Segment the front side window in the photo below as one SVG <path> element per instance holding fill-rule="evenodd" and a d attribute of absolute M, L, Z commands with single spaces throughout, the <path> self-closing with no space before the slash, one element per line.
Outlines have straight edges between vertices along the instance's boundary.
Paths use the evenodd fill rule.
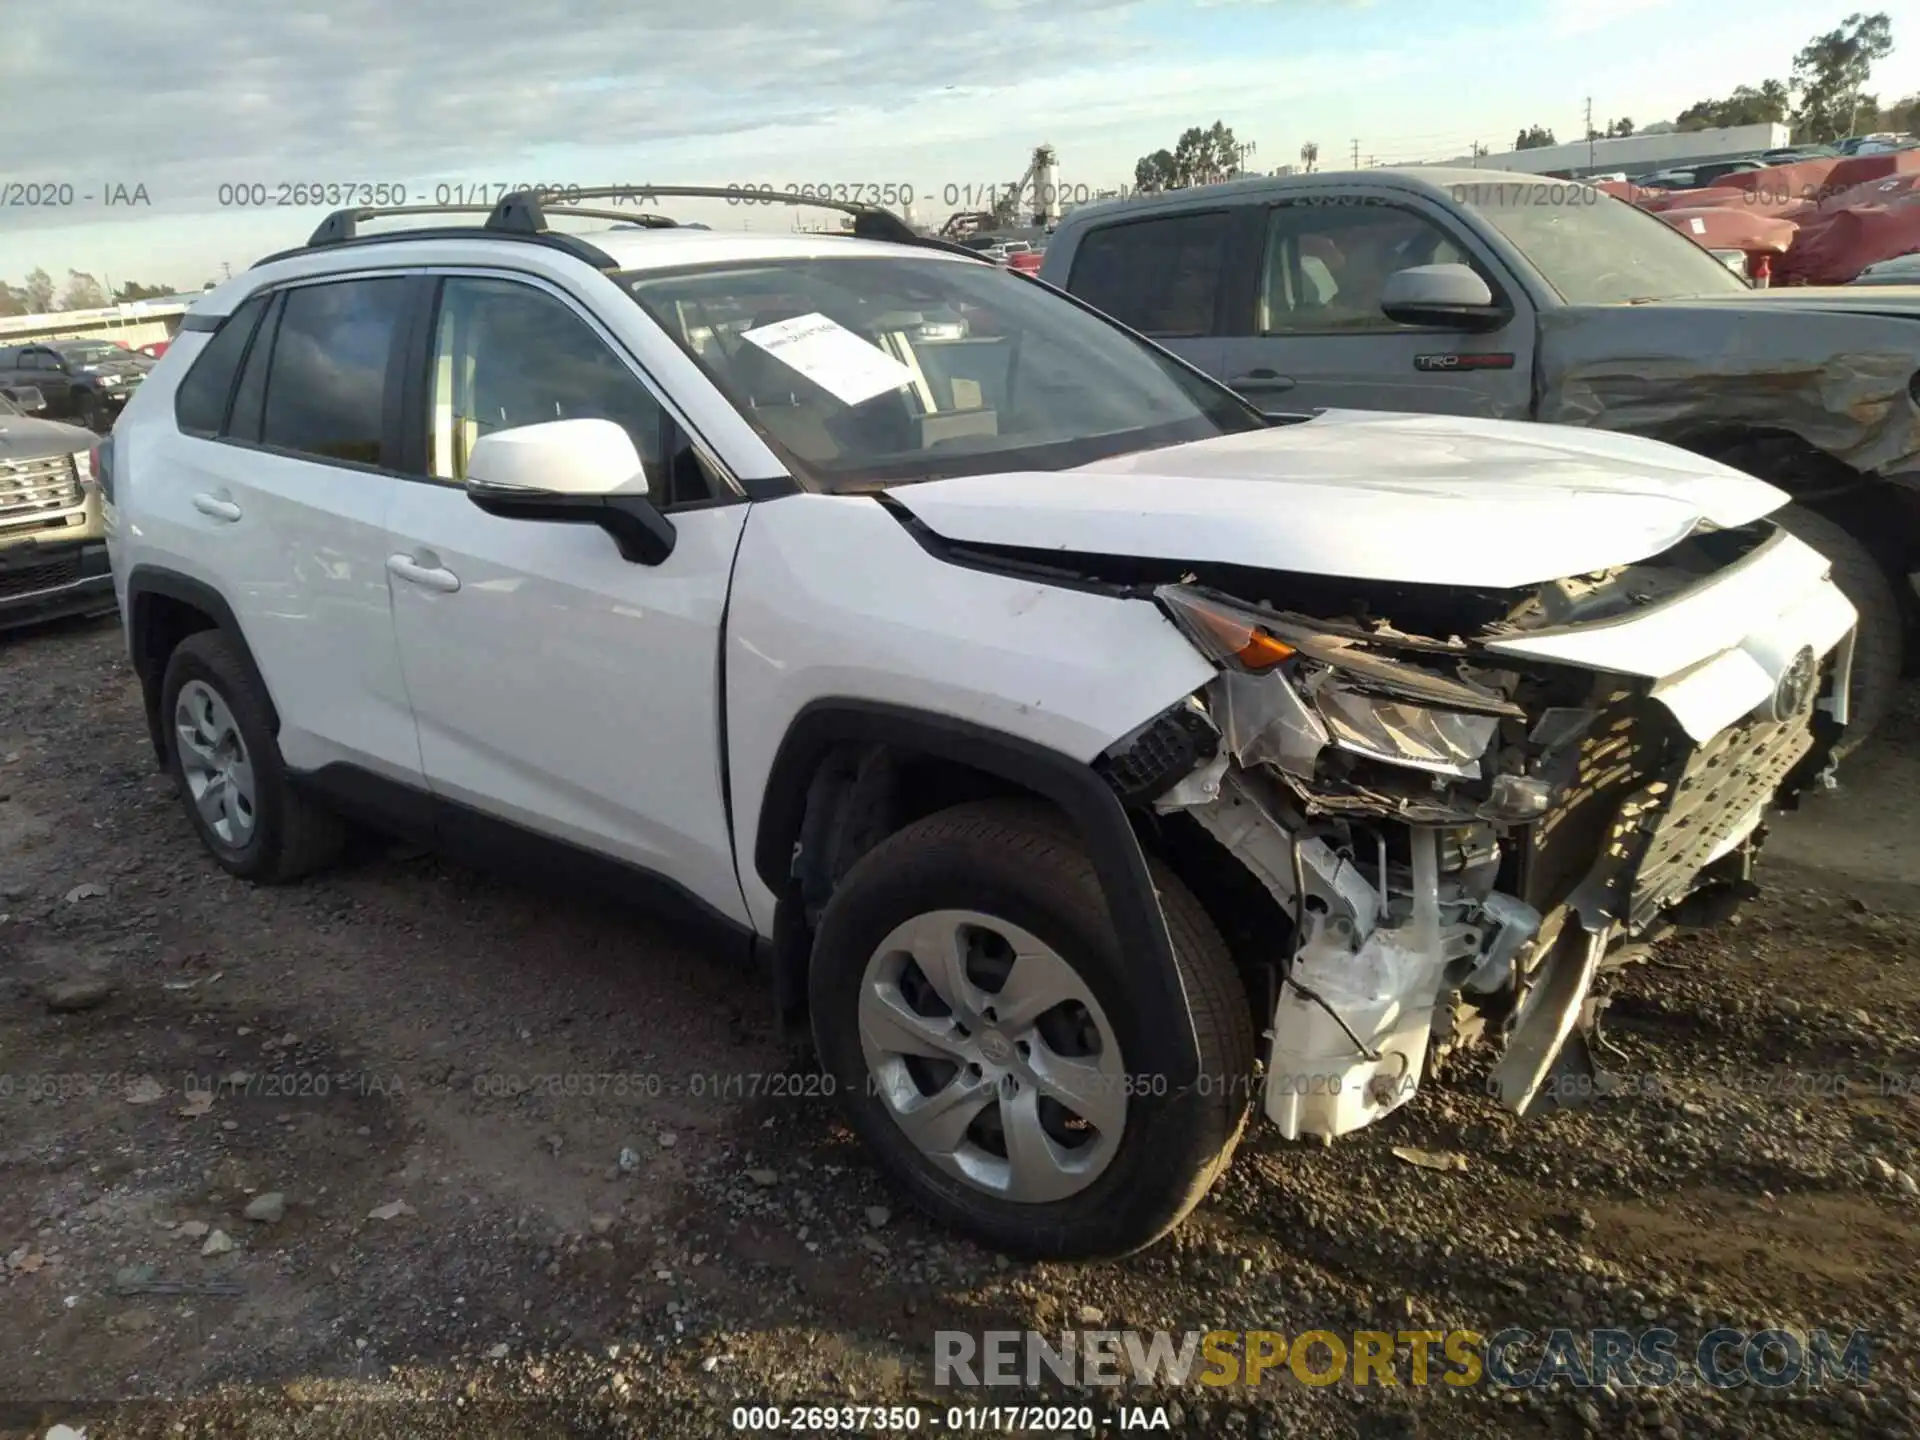
<path fill-rule="evenodd" d="M 981 263 L 906 254 L 766 261 L 619 277 L 652 318 L 679 343 L 795 473 L 824 489 L 854 489 L 998 470 L 1069 468 L 1108 457 L 1263 427 L 1266 421 L 1240 398 L 1039 283 Z"/>
<path fill-rule="evenodd" d="M 1155 219 L 1133 220 L 1096 229 L 1084 236 L 1075 255 L 1066 287 L 1075 295 L 1141 333 L 1162 338 L 1200 337 L 1212 334 L 1230 227 L 1229 212 L 1216 211 Z"/>
<path fill-rule="evenodd" d="M 473 445 L 484 435 L 554 420 L 591 418 L 611 420 L 626 429 L 651 478 L 662 476 L 662 409 L 640 380 L 588 324 L 557 298 L 522 283 L 480 277 L 452 277 L 443 282 L 432 372 L 432 425 L 429 450 L 431 474 L 451 482 L 464 482 Z"/>
<path fill-rule="evenodd" d="M 372 277 L 295 287 L 286 294 L 273 344 L 261 437 L 264 444 L 321 459 L 375 466 L 394 466 L 398 458 L 386 453 L 384 420 L 387 379 L 394 338 L 409 282 L 401 277 Z"/>
<path fill-rule="evenodd" d="M 1427 264 L 1472 264 L 1471 258 L 1432 222 L 1406 209 L 1381 205 L 1281 204 L 1270 210 L 1257 323 L 1261 334 L 1378 332 L 1406 329 L 1381 311 L 1387 281 L 1398 271 Z"/>

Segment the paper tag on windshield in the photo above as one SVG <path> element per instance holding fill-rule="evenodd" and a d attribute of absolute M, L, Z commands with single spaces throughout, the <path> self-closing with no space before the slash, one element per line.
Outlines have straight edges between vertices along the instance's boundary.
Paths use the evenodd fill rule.
<path fill-rule="evenodd" d="M 1693 233 L 1698 234 L 1704 234 L 1706 230 L 1704 219 L 1700 217 L 1690 217 L 1689 222 L 1690 227 Z"/>
<path fill-rule="evenodd" d="M 855 405 L 912 382 L 914 373 L 905 365 L 823 314 L 812 313 L 745 331 L 741 336 L 849 405 Z"/>

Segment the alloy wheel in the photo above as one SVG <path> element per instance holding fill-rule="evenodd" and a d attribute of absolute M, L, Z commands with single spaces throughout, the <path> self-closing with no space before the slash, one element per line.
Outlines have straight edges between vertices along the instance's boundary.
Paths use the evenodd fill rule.
<path fill-rule="evenodd" d="M 228 705 L 212 687 L 200 680 L 191 680 L 180 689 L 175 706 L 176 747 L 186 784 L 200 818 L 221 843 L 236 850 L 245 846 L 253 835 L 257 820 L 254 773 L 247 748 Z"/>
<path fill-rule="evenodd" d="M 872 1092 L 918 1151 L 939 1169 L 996 1198 L 1032 1205 L 1058 1201 L 1087 1188 L 1111 1163 L 1124 1132 L 1128 1097 L 1127 1077 L 1113 1028 L 1085 980 L 1063 956 L 1035 936 L 994 916 L 948 909 L 920 914 L 892 931 L 868 961 L 859 991 L 858 1024 Z"/>

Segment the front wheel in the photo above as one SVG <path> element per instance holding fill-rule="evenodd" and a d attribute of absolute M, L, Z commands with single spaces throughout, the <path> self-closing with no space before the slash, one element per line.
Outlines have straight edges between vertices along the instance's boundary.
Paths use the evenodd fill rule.
<path fill-rule="evenodd" d="M 810 1003 L 817 1047 L 853 1127 L 891 1178 L 933 1216 L 997 1249 L 1037 1258 L 1072 1259 L 1127 1253 L 1160 1238 L 1196 1206 L 1229 1161 L 1250 1108 L 1254 1041 L 1246 997 L 1220 933 L 1182 882 L 1156 865 L 1154 879 L 1174 944 L 1187 1013 L 1167 1014 L 1123 956 L 1091 861 L 1063 818 L 1043 805 L 997 801 L 955 807 L 904 828 L 861 858 L 836 891 L 822 919 L 810 973 Z M 1202 1082 L 1176 1094 L 1153 1058 L 1167 1053 L 1165 1028 L 1190 1023 L 1198 1044 Z"/>

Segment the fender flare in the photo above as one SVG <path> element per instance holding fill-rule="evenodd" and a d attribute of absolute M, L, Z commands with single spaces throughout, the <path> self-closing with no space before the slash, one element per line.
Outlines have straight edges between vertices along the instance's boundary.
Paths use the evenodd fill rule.
<path fill-rule="evenodd" d="M 165 749 L 159 713 L 160 688 L 164 675 L 166 657 L 155 654 L 147 639 L 153 624 L 153 598 L 160 597 L 179 601 L 205 614 L 238 645 L 243 663 L 265 701 L 270 731 L 277 736 L 281 719 L 234 611 L 223 595 L 206 583 L 167 568 L 144 564 L 133 567 L 128 576 L 125 605 L 129 657 L 142 686 L 155 753 L 164 763 Z"/>
<path fill-rule="evenodd" d="M 1136 970 L 1162 1014 L 1183 1018 L 1162 1028 L 1164 1044 L 1141 1070 L 1163 1073 L 1171 1090 L 1185 1090 L 1198 1082 L 1199 1048 L 1166 921 L 1143 849 L 1117 794 L 1089 765 L 1032 741 L 960 719 L 876 701 L 832 698 L 811 701 L 794 717 L 773 760 L 761 809 L 753 853 L 754 870 L 777 896 L 789 894 L 793 851 L 801 830 L 811 777 L 832 749 L 845 744 L 893 746 L 950 760 L 1008 780 L 1055 804 L 1073 824 L 1094 866 L 1125 961 Z"/>

